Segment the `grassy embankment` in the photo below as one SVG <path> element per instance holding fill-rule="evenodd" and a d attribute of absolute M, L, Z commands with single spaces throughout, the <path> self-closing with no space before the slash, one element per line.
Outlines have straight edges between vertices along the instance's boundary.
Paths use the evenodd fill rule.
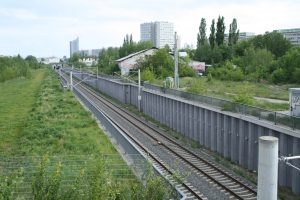
<path fill-rule="evenodd" d="M 32 72 L 31 79 L 18 78 L 0 84 L 0 159 L 0 198 L 8 199 L 23 198 L 26 194 L 37 199 L 100 199 L 104 198 L 137 199 L 154 196 L 165 197 L 167 188 L 160 186 L 164 184 L 162 180 L 155 178 L 150 174 L 146 180 L 148 187 L 144 188 L 137 180 L 110 142 L 108 138 L 100 129 L 90 113 L 83 109 L 70 91 L 63 91 L 55 74 L 49 69 L 41 69 Z M 158 190 L 157 194 L 150 194 L 150 190 Z M 128 184 L 122 184 L 123 180 Z M 105 158 L 100 156 L 106 154 Z"/>
<path fill-rule="evenodd" d="M 217 80 L 207 81 L 207 77 L 202 77 L 192 78 L 186 77 L 180 79 L 180 87 L 185 91 L 207 96 L 219 98 L 229 100 L 233 100 L 236 95 L 242 94 L 246 94 L 254 98 L 251 104 L 253 106 L 266 109 L 275 110 L 288 110 L 288 103 L 276 103 L 270 102 L 263 100 L 257 100 L 253 97 L 259 97 L 280 100 L 288 101 L 289 98 L 288 93 L 288 88 L 295 87 L 300 87 L 299 85 L 293 85 L 289 84 L 285 85 L 278 85 L 258 83 L 246 82 L 248 81 L 241 82 L 225 81 Z M 159 85 L 163 85 L 163 81 L 157 80 L 156 79 L 155 84 Z"/>
<path fill-rule="evenodd" d="M 117 153 L 113 146 L 110 143 L 107 137 L 98 127 L 97 123 L 91 118 L 91 114 L 83 109 L 71 92 L 62 90 L 57 79 L 53 73 L 46 69 L 34 71 L 33 79 L 16 79 L 0 84 L 0 107 L 1 111 L 0 116 L 1 137 L 0 146 L 3 155 L 42 155 L 47 154 L 51 155 L 74 154 L 81 154 L 104 153 L 108 154 Z"/>

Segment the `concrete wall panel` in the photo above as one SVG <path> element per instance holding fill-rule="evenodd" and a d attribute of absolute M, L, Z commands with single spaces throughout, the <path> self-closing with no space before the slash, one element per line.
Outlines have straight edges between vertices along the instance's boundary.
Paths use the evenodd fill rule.
<path fill-rule="evenodd" d="M 205 146 L 213 151 L 217 151 L 221 155 L 229 159 L 250 170 L 257 170 L 258 142 L 259 137 L 265 135 L 271 135 L 279 138 L 279 154 L 285 156 L 300 155 L 300 141 L 299 136 L 287 135 L 285 130 L 281 129 L 276 126 L 265 123 L 262 121 L 254 122 L 249 119 L 241 119 L 239 115 L 218 110 L 203 105 L 199 105 L 173 96 L 167 95 L 158 90 L 142 89 L 142 111 L 153 118 L 179 132 L 189 138 L 194 140 L 200 144 Z M 138 87 L 134 85 L 113 81 L 103 78 L 98 78 L 97 81 L 93 81 L 88 83 L 108 95 L 122 102 L 137 106 Z M 291 168 L 284 163 L 279 162 L 279 185 L 289 187 L 296 193 L 300 194 L 300 172 Z M 296 160 L 291 162 L 300 168 L 300 160 Z M 86 78 L 87 74 L 78 75 L 77 73 L 76 78 Z"/>

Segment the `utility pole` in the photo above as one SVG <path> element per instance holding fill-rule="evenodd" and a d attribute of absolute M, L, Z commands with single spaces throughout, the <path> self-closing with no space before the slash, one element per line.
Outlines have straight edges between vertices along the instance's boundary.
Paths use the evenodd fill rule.
<path fill-rule="evenodd" d="M 138 110 L 141 111 L 141 82 L 140 69 L 138 69 Z"/>
<path fill-rule="evenodd" d="M 73 68 L 74 68 L 72 64 L 72 68 L 70 72 L 70 90 L 73 91 L 73 80 L 72 76 L 73 72 Z"/>
<path fill-rule="evenodd" d="M 174 75 L 175 89 L 178 89 L 179 87 L 179 83 L 178 68 L 178 43 L 177 32 L 175 32 L 175 36 L 174 40 L 175 38 L 174 45 L 174 64 L 175 68 L 174 71 Z"/>

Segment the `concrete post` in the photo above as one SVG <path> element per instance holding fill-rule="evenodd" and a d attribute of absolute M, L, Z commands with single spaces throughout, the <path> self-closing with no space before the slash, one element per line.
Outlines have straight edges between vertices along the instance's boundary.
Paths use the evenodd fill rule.
<path fill-rule="evenodd" d="M 138 110 L 141 111 L 141 78 L 140 69 L 138 69 Z"/>
<path fill-rule="evenodd" d="M 271 136 L 261 136 L 259 139 L 259 146 L 258 169 L 258 197 L 257 195 L 258 200 L 277 200 L 278 170 L 278 138 Z"/>
<path fill-rule="evenodd" d="M 72 73 L 73 73 L 71 69 L 70 74 L 70 90 L 73 91 L 73 82 Z"/>

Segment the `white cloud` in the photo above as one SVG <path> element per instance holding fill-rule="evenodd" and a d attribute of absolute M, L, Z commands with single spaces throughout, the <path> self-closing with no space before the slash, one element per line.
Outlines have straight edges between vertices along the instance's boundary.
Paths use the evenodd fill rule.
<path fill-rule="evenodd" d="M 34 13 L 28 10 L 24 9 L 18 9 L 20 8 L 14 9 L 7 9 L 1 8 L 0 11 L 0 15 L 2 15 L 4 17 L 11 17 L 20 20 L 34 20 L 38 19 L 38 16 Z"/>
<path fill-rule="evenodd" d="M 26 53 L 32 51 L 45 55 L 49 54 L 68 55 L 68 42 L 78 36 L 80 39 L 80 48 L 84 49 L 91 48 L 100 48 L 104 46 L 120 46 L 126 33 L 132 33 L 135 40 L 139 40 L 139 24 L 148 21 L 169 21 L 174 23 L 175 29 L 181 37 L 181 43 L 196 43 L 196 37 L 201 18 L 206 18 L 207 24 L 207 35 L 209 34 L 209 30 L 212 18 L 216 18 L 220 15 L 224 16 L 227 30 L 233 18 L 237 18 L 239 31 L 249 32 L 262 33 L 276 29 L 285 28 L 295 28 L 299 27 L 298 21 L 300 14 L 298 10 L 300 6 L 300 1 L 296 0 L 263 0 L 244 1 L 236 0 L 212 0 L 208 1 L 200 0 L 187 0 L 183 1 L 169 0 L 154 0 L 150 1 L 146 0 L 62 0 L 58 3 L 52 0 L 38 1 L 40 0 L 29 0 L 25 3 L 21 3 L 17 0 L 3 0 L 5 3 L 0 10 L 0 23 L 1 27 L 0 32 L 0 44 L 2 51 L 13 52 L 9 43 L 17 41 L 20 45 L 24 45 L 24 48 L 19 48 Z M 26 39 L 26 44 L 21 42 Z M 36 44 L 43 44 L 42 46 Z"/>

